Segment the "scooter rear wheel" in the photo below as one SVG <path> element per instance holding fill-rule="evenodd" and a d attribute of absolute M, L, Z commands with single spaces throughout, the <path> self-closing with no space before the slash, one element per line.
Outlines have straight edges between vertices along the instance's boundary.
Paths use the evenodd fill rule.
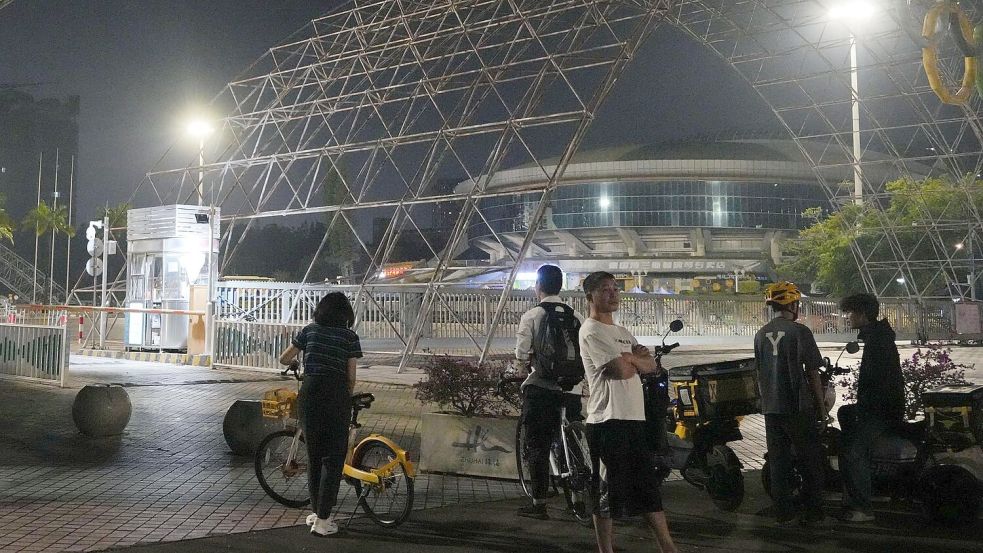
<path fill-rule="evenodd" d="M 727 445 L 720 445 L 714 447 L 708 456 L 707 461 L 708 474 L 707 489 L 715 506 L 723 511 L 732 511 L 737 509 L 743 501 L 745 488 L 743 475 L 741 471 L 741 464 L 736 455 Z"/>

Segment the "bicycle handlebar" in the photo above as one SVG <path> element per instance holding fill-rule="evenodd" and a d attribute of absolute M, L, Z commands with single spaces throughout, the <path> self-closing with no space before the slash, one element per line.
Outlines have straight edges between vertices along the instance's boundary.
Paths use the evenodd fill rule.
<path fill-rule="evenodd" d="M 281 376 L 286 376 L 292 372 L 295 380 L 299 381 L 303 380 L 299 373 L 299 363 L 297 360 L 293 360 L 283 371 L 280 372 Z"/>

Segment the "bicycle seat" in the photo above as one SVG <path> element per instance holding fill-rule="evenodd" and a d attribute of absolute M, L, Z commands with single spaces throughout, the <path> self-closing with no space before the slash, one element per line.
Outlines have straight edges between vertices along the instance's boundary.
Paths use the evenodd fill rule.
<path fill-rule="evenodd" d="M 374 395 L 370 393 L 360 393 L 352 396 L 352 402 L 353 408 L 358 410 L 370 408 L 370 407 L 374 400 Z"/>

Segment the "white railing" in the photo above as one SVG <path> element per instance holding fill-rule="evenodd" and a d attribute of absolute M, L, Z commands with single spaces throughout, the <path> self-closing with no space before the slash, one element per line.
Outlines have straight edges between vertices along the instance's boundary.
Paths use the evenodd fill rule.
<path fill-rule="evenodd" d="M 279 368 L 278 357 L 290 344 L 292 338 L 304 325 L 297 324 L 265 323 L 241 321 L 224 321 L 220 320 L 216 322 L 215 339 L 215 351 L 212 364 L 218 366 L 244 368 Z"/>
<path fill-rule="evenodd" d="M 10 324 L 0 324 L 0 375 L 10 377 L 60 385 L 66 385 L 69 363 L 68 357 L 69 353 L 67 329 L 64 325 L 44 325 Z"/>
<path fill-rule="evenodd" d="M 306 288 L 293 283 L 220 283 L 218 294 L 222 299 L 219 320 L 304 325 L 311 321 L 318 299 L 329 291 L 342 291 L 352 299 L 357 315 L 356 331 L 364 339 L 395 340 L 408 337 L 417 321 L 425 287 L 403 287 L 391 289 L 369 289 L 356 299 L 358 287 L 321 285 Z M 683 319 L 684 329 L 678 336 L 725 337 L 750 337 L 773 316 L 757 296 L 691 296 L 624 293 L 618 317 L 620 323 L 638 336 L 660 336 L 674 319 Z M 487 337 L 501 291 L 459 288 L 441 290 L 423 327 L 422 337 L 459 339 Z M 893 326 L 900 340 L 955 339 L 952 302 L 936 302 L 919 306 L 914 303 L 889 300 L 882 303 L 881 313 Z M 799 321 L 811 329 L 818 338 L 839 336 L 850 332 L 835 300 L 804 298 Z M 509 295 L 495 333 L 496 338 L 514 338 L 520 315 L 536 304 L 532 291 L 513 291 Z M 581 292 L 561 292 L 561 297 L 582 313 L 587 313 L 586 300 Z"/>

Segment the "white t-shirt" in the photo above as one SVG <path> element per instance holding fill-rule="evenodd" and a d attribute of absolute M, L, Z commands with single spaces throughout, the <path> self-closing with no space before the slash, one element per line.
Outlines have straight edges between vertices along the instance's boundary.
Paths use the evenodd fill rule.
<path fill-rule="evenodd" d="M 585 368 L 586 378 L 590 392 L 587 403 L 586 423 L 598 423 L 613 419 L 622 420 L 645 420 L 643 390 L 640 378 L 637 374 L 628 379 L 622 380 L 611 379 L 603 374 L 601 367 L 624 353 L 631 353 L 632 349 L 638 342 L 627 329 L 618 325 L 609 325 L 588 317 L 582 325 L 579 336 L 581 352 Z"/>

